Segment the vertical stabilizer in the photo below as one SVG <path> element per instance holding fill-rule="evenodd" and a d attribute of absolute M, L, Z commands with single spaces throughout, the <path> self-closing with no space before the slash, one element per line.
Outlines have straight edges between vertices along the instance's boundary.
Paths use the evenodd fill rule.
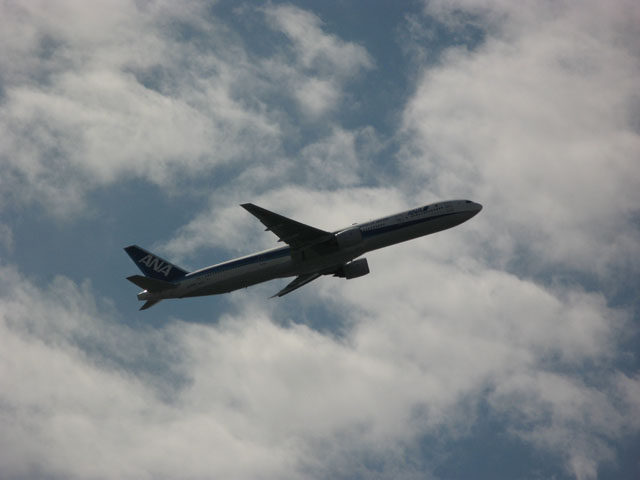
<path fill-rule="evenodd" d="M 131 245 L 124 249 L 137 266 L 143 272 L 145 276 L 168 282 L 174 282 L 178 281 L 185 276 L 188 272 L 183 269 L 136 245 Z"/>

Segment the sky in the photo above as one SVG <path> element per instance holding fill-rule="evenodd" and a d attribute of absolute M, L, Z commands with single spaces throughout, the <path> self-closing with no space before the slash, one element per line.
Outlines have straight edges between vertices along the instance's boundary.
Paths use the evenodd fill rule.
<path fill-rule="evenodd" d="M 531 1 L 483 0 L 279 2 L 112 0 L 8 1 L 0 2 L 0 477 L 4 479 L 206 479 L 365 479 L 638 479 L 640 474 L 640 7 L 634 0 Z M 371 274 L 354 280 L 323 278 L 280 299 L 268 299 L 288 282 L 276 280 L 221 296 L 165 301 L 142 313 L 128 276 L 139 272 L 121 248 L 136 243 L 190 270 L 277 245 L 276 238 L 238 204 L 251 202 L 319 228 L 331 230 L 436 201 L 466 197 L 484 205 L 482 213 L 457 228 L 367 254 Z"/>

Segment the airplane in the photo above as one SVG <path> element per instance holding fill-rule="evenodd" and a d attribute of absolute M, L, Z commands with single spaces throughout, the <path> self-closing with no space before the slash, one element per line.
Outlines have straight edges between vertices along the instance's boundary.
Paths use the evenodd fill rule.
<path fill-rule="evenodd" d="M 144 290 L 137 295 L 138 300 L 146 302 L 139 310 L 145 310 L 164 299 L 181 298 L 222 294 L 274 279 L 295 276 L 296 278 L 270 298 L 281 297 L 324 275 L 330 275 L 347 279 L 358 278 L 370 272 L 366 258 L 359 258 L 364 253 L 454 227 L 472 218 L 482 210 L 482 205 L 468 200 L 451 200 L 426 205 L 360 224 L 356 224 L 331 232 L 304 224 L 250 203 L 241 204 L 243 208 L 256 217 L 266 227 L 265 231 L 272 231 L 284 245 L 189 272 L 136 245 L 123 248 L 145 276 L 133 275 L 126 278 Z"/>

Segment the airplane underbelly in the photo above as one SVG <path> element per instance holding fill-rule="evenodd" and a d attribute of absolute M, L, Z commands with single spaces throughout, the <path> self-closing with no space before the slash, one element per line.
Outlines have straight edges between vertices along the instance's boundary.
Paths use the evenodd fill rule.
<path fill-rule="evenodd" d="M 342 250 L 339 250 L 332 254 L 327 254 L 314 258 L 309 258 L 304 261 L 294 264 L 295 269 L 296 270 L 289 275 L 298 275 L 318 272 L 345 264 L 346 263 L 361 255 L 367 251 L 362 243 L 360 245 Z"/>

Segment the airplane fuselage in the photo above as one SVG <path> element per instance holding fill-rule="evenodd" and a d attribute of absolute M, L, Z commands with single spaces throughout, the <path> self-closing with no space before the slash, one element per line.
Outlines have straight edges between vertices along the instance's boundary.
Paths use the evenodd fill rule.
<path fill-rule="evenodd" d="M 482 209 L 482 205 L 466 200 L 452 200 L 423 206 L 360 224 L 355 224 L 331 233 L 338 241 L 328 241 L 310 248 L 295 249 L 291 245 L 274 248 L 200 269 L 186 274 L 170 288 L 152 291 L 146 290 L 138 294 L 138 299 L 151 301 L 172 298 L 182 298 L 226 293 L 277 278 L 316 274 L 332 274 L 343 276 L 336 273 L 341 267 L 367 252 L 454 227 L 470 219 Z"/>

